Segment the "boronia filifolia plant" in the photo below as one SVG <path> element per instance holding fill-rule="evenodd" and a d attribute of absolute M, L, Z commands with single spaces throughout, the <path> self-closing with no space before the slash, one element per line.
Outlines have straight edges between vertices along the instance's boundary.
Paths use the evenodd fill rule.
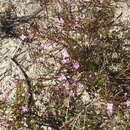
<path fill-rule="evenodd" d="M 8 102 L 8 100 L 1 101 L 3 105 L 1 109 L 6 119 L 6 109 L 7 105 L 11 109 L 10 118 L 5 122 L 7 123 L 0 124 L 3 127 L 10 129 L 34 129 L 38 130 L 47 128 L 48 127 L 55 130 L 101 129 L 110 128 L 109 125 L 103 126 L 101 125 L 105 120 L 102 113 L 97 113 L 92 103 L 96 97 L 95 95 L 98 94 L 100 98 L 104 103 L 102 103 L 102 107 L 107 107 L 103 112 L 108 119 L 110 114 L 116 113 L 116 108 L 118 105 L 120 109 L 126 106 L 129 106 L 128 85 L 130 83 L 125 83 L 126 87 L 122 86 L 124 82 L 118 78 L 122 69 L 126 66 L 128 62 L 125 57 L 127 55 L 123 49 L 126 38 L 122 35 L 122 31 L 127 32 L 127 27 L 121 20 L 122 13 L 116 16 L 116 1 L 110 0 L 77 1 L 53 0 L 48 2 L 42 7 L 44 7 L 39 14 L 40 17 L 34 17 L 30 20 L 26 21 L 24 25 L 17 26 L 16 28 L 11 28 L 17 35 L 17 39 L 21 40 L 23 45 L 27 46 L 28 57 L 26 54 L 22 59 L 21 57 L 24 51 L 13 57 L 12 62 L 16 65 L 20 72 L 14 76 L 14 81 L 11 85 L 11 91 L 6 93 L 6 97 L 9 97 L 10 93 L 14 90 L 14 98 L 13 102 Z M 90 99 L 86 101 L 83 96 L 84 94 L 89 95 Z M 116 71 L 112 69 L 113 65 L 120 68 Z M 29 69 L 35 73 L 34 77 L 29 73 Z M 24 78 L 20 78 L 22 74 Z M 120 127 L 125 128 L 125 125 Z M 22 50 L 23 48 L 18 49 Z"/>

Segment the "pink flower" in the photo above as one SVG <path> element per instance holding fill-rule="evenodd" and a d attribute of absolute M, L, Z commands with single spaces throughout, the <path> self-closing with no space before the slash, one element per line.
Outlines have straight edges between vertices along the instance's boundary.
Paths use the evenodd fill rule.
<path fill-rule="evenodd" d="M 125 98 L 128 94 L 129 93 L 124 93 Z"/>
<path fill-rule="evenodd" d="M 55 91 L 59 91 L 59 87 L 57 86 L 55 86 L 54 89 Z"/>
<path fill-rule="evenodd" d="M 64 24 L 64 20 L 61 18 L 54 18 L 56 19 L 54 20 L 60 24 Z"/>
<path fill-rule="evenodd" d="M 80 63 L 76 63 L 71 66 L 75 69 L 78 69 L 80 65 L 78 64 Z"/>
<path fill-rule="evenodd" d="M 5 92 L 1 95 L 5 98 L 8 98 L 10 94 L 9 92 Z"/>
<path fill-rule="evenodd" d="M 69 55 L 67 51 L 65 50 L 63 53 L 63 59 L 68 58 L 69 58 Z"/>
<path fill-rule="evenodd" d="M 112 33 L 112 30 L 110 28 L 109 32 Z"/>
<path fill-rule="evenodd" d="M 99 0 L 101 4 L 102 2 L 103 4 L 103 0 Z"/>
<path fill-rule="evenodd" d="M 4 128 L 1 129 L 3 130 L 9 130 L 9 129 L 4 127 Z"/>
<path fill-rule="evenodd" d="M 58 75 L 58 78 L 62 80 L 66 79 L 65 75 L 62 73 Z"/>
<path fill-rule="evenodd" d="M 66 64 L 67 62 L 67 60 L 66 59 L 62 59 L 61 62 L 61 64 Z"/>
<path fill-rule="evenodd" d="M 73 84 L 76 80 L 77 79 L 71 78 L 68 79 L 69 83 Z"/>
<path fill-rule="evenodd" d="M 61 6 L 59 2 L 56 2 L 56 6 L 59 8 L 61 8 Z"/>
<path fill-rule="evenodd" d="M 26 96 L 30 96 L 32 95 L 28 92 L 26 92 L 25 94 Z"/>
<path fill-rule="evenodd" d="M 67 3 L 72 6 L 76 6 L 76 2 L 73 0 L 71 0 Z"/>
<path fill-rule="evenodd" d="M 107 103 L 107 109 L 111 114 L 113 109 L 113 104 Z"/>
<path fill-rule="evenodd" d="M 64 24 L 64 21 L 61 17 L 59 22 L 60 24 Z"/>
<path fill-rule="evenodd" d="M 77 24 L 81 23 L 80 22 L 80 19 L 77 18 L 77 20 L 76 18 L 74 22 Z"/>
<path fill-rule="evenodd" d="M 53 43 L 53 40 L 48 40 L 48 43 Z"/>
<path fill-rule="evenodd" d="M 61 62 L 61 64 L 65 64 L 69 62 L 69 59 L 62 59 Z"/>
<path fill-rule="evenodd" d="M 31 30 L 28 29 L 27 32 L 30 33 L 31 33 Z"/>
<path fill-rule="evenodd" d="M 77 82 L 77 86 L 80 88 L 83 88 L 84 85 L 83 84 L 79 82 L 78 84 Z"/>
<path fill-rule="evenodd" d="M 12 83 L 10 87 L 13 89 L 16 88 L 16 84 L 14 83 Z"/>
<path fill-rule="evenodd" d="M 75 94 L 72 89 L 69 93 L 69 94 L 70 97 L 74 97 L 75 95 Z"/>
<path fill-rule="evenodd" d="M 64 36 L 61 32 L 60 34 L 57 35 L 57 37 L 59 40 L 63 40 Z"/>
<path fill-rule="evenodd" d="M 26 128 L 28 127 L 27 123 L 25 121 L 24 126 L 25 130 L 28 130 Z"/>
<path fill-rule="evenodd" d="M 126 103 L 127 107 L 130 106 L 130 101 L 126 100 L 128 101 L 124 102 L 125 105 Z"/>
<path fill-rule="evenodd" d="M 21 40 L 26 40 L 28 38 L 26 36 L 22 34 L 20 37 Z"/>
<path fill-rule="evenodd" d="M 26 105 L 24 106 L 22 106 L 22 111 L 24 112 L 28 112 L 28 106 Z"/>
<path fill-rule="evenodd" d="M 46 44 L 42 43 L 41 43 L 40 47 L 43 49 L 47 49 L 47 48 Z"/>
<path fill-rule="evenodd" d="M 17 70 L 15 74 L 17 75 L 15 76 L 20 76 L 20 71 Z"/>
<path fill-rule="evenodd" d="M 69 55 L 67 51 L 66 50 L 61 54 L 63 55 L 63 59 L 61 60 L 61 64 L 65 64 L 69 62 Z"/>
<path fill-rule="evenodd" d="M 70 86 L 69 85 L 69 82 L 67 80 L 63 85 L 66 87 Z"/>

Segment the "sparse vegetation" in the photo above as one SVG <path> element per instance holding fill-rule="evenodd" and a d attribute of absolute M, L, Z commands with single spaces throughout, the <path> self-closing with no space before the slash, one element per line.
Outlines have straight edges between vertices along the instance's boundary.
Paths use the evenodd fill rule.
<path fill-rule="evenodd" d="M 129 40 L 128 34 L 129 30 L 129 26 L 121 20 L 122 14 L 116 15 L 117 5 L 119 1 L 109 0 L 93 0 L 89 1 L 81 0 L 71 0 L 73 1 L 65 0 L 49 0 L 46 2 L 41 4 L 41 8 L 39 12 L 29 16 L 18 17 L 14 5 L 10 6 L 0 17 L 1 27 L 0 26 L 1 39 L 9 38 L 21 40 L 21 43 L 15 55 L 10 59 L 17 70 L 10 84 L 10 88 L 2 94 L 5 98 L 0 99 L 1 122 L 0 125 L 4 130 L 4 127 L 10 130 L 19 130 L 23 129 L 32 130 L 41 130 L 49 128 L 53 130 L 95 130 L 102 129 L 104 130 L 113 129 L 118 126 L 120 130 L 125 130 L 129 129 L 129 116 L 126 111 L 130 104 L 129 93 L 130 78 L 129 77 L 129 51 L 125 49 L 127 41 Z M 30 70 L 35 73 L 34 76 L 29 74 Z M 118 118 L 118 121 L 111 122 L 111 120 Z M 97 106 L 95 102 L 99 102 Z"/>

